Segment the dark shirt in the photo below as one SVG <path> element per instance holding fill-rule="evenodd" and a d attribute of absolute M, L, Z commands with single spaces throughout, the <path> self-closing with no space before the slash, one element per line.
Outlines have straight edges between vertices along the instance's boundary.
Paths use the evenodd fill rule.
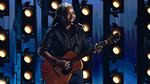
<path fill-rule="evenodd" d="M 78 54 L 79 54 L 87 50 L 89 46 L 88 41 L 86 37 L 86 36 L 85 32 L 84 32 L 82 27 L 78 25 L 73 25 L 71 29 L 67 30 L 66 29 L 64 26 L 57 24 L 54 25 L 48 30 L 43 39 L 42 44 L 40 47 L 40 52 L 43 51 L 41 52 L 47 51 L 52 55 L 56 57 L 60 57 L 64 56 L 67 51 L 71 50 L 77 53 Z"/>

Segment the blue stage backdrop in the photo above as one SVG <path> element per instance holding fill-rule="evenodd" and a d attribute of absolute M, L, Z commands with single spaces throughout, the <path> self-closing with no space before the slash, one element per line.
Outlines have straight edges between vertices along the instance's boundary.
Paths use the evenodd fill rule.
<path fill-rule="evenodd" d="M 136 50 L 137 44 L 136 27 L 135 22 L 137 15 L 137 0 L 124 0 L 124 13 L 120 14 L 119 15 L 120 19 L 115 19 L 114 17 L 110 16 L 110 21 L 119 23 L 119 25 L 123 27 L 124 33 L 124 46 L 123 50 L 124 54 L 123 55 L 123 59 L 119 59 L 115 64 L 110 63 L 110 70 L 111 70 L 117 67 L 118 71 L 123 72 L 124 76 L 124 84 L 137 84 L 137 79 L 136 66 L 137 62 L 136 58 L 137 54 Z M 18 16 L 16 15 L 15 10 L 15 6 L 16 6 L 15 2 L 19 0 L 9 0 L 9 4 L 10 8 L 9 12 L 9 16 L 5 16 L 1 18 L 0 19 L 0 24 L 4 29 L 9 30 L 9 34 L 10 40 L 9 39 L 10 49 L 10 62 L 6 63 L 5 62 L 3 67 L 0 66 L 0 73 L 4 73 L 4 75 L 10 77 L 10 84 L 21 84 L 21 55 L 17 50 L 17 38 L 18 40 L 20 34 L 17 32 L 22 28 L 18 25 L 20 25 L 19 16 Z M 93 5 L 93 24 L 92 31 L 93 29 L 92 39 L 91 43 L 104 40 L 104 34 L 103 29 L 104 31 L 103 24 L 103 0 L 88 0 L 88 3 Z M 32 51 L 35 51 L 37 54 L 37 47 L 40 45 L 42 37 L 41 13 L 41 9 L 37 2 L 41 0 L 22 0 L 22 4 L 26 1 L 31 1 L 31 5 L 32 4 L 36 5 L 37 31 L 36 38 L 29 41 L 20 46 L 22 49 L 30 47 L 34 47 L 29 49 Z M 103 63 L 103 55 L 103 51 L 102 53 L 93 55 L 92 60 L 92 84 L 103 84 L 103 66 L 105 66 Z M 39 55 L 35 56 L 35 84 L 43 84 L 41 76 L 40 65 L 42 61 L 42 60 Z M 50 15 L 48 18 L 48 26 L 50 26 L 52 22 L 52 18 Z M 72 0 L 62 0 L 63 2 L 67 2 L 72 3 Z M 18 15 L 20 15 L 19 14 L 20 10 L 18 10 Z M 23 52 L 23 50 L 20 51 Z"/>

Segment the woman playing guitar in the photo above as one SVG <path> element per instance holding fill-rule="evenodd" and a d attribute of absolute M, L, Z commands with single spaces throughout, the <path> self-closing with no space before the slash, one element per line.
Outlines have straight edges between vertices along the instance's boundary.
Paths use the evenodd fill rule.
<path fill-rule="evenodd" d="M 44 62 L 42 64 L 42 76 L 43 78 L 46 82 L 46 84 L 83 84 L 82 69 L 82 62 L 79 60 L 77 60 L 73 65 L 71 62 L 77 55 L 87 50 L 88 48 L 88 42 L 85 34 L 82 27 L 84 27 L 79 23 L 75 23 L 75 20 L 76 16 L 73 9 L 72 5 L 68 3 L 64 3 L 60 4 L 56 11 L 56 15 L 55 16 L 54 21 L 51 27 L 47 32 L 44 37 L 42 41 L 42 43 L 39 49 L 39 53 L 42 58 L 44 58 Z"/>

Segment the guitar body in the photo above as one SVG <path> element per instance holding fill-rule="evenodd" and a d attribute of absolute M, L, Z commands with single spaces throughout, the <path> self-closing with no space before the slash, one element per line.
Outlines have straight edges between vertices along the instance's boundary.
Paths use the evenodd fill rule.
<path fill-rule="evenodd" d="M 42 67 L 41 65 L 42 69 L 42 76 L 43 78 L 46 82 L 46 84 L 68 84 L 70 77 L 71 79 L 72 72 L 79 70 L 81 70 L 83 66 L 83 65 L 81 60 L 74 61 L 72 64 L 72 68 L 70 72 L 66 74 L 63 74 L 62 72 L 62 68 L 57 66 L 55 66 L 46 60 L 42 63 Z M 65 59 L 70 60 L 77 56 L 75 52 L 71 51 L 69 51 L 64 55 L 65 56 L 61 58 Z"/>

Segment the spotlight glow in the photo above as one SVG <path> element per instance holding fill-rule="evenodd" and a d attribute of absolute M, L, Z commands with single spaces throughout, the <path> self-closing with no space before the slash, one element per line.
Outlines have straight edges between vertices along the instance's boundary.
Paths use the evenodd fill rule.
<path fill-rule="evenodd" d="M 121 52 L 119 47 L 115 46 L 113 49 L 114 54 L 118 54 L 117 55 L 121 53 L 119 52 Z"/>
<path fill-rule="evenodd" d="M 86 56 L 81 59 L 85 62 L 89 61 L 89 56 Z"/>
<path fill-rule="evenodd" d="M 31 34 L 32 32 L 32 27 L 30 25 L 26 25 L 24 28 L 24 30 L 27 34 Z"/>
<path fill-rule="evenodd" d="M 150 30 L 150 23 L 148 24 L 147 25 L 148 30 Z"/>
<path fill-rule="evenodd" d="M 150 61 L 150 53 L 148 53 L 147 56 Z"/>
<path fill-rule="evenodd" d="M 83 77 L 84 79 L 88 79 L 89 77 L 89 72 L 86 70 L 84 70 L 83 73 Z"/>
<path fill-rule="evenodd" d="M 147 75 L 150 76 L 150 68 L 148 69 L 147 70 Z"/>
<path fill-rule="evenodd" d="M 149 8 L 148 6 L 147 11 L 150 15 L 150 7 Z"/>
<path fill-rule="evenodd" d="M 113 78 L 113 82 L 117 84 L 121 82 L 120 76 L 116 75 L 114 75 Z"/>
<path fill-rule="evenodd" d="M 0 3 L 0 11 L 4 11 L 6 8 L 6 4 L 1 2 Z"/>
<path fill-rule="evenodd" d="M 0 33 L 0 41 L 5 41 L 6 39 L 6 35 L 2 33 Z"/>
<path fill-rule="evenodd" d="M 0 79 L 0 84 L 7 84 L 6 80 Z"/>
<path fill-rule="evenodd" d="M 86 24 L 82 25 L 85 26 L 83 28 L 84 32 L 88 32 L 89 30 L 89 26 Z"/>
<path fill-rule="evenodd" d="M 25 9 L 24 13 L 26 17 L 31 17 L 33 12 L 32 11 L 31 9 Z"/>
<path fill-rule="evenodd" d="M 120 5 L 119 1 L 115 0 L 114 2 L 113 0 L 113 5 L 115 8 L 119 8 L 120 6 Z"/>
<path fill-rule="evenodd" d="M 119 34 L 120 36 L 120 31 L 118 30 L 113 30 L 112 34 L 115 35 L 115 34 Z"/>
<path fill-rule="evenodd" d="M 32 76 L 32 73 L 29 71 L 28 71 L 24 73 L 24 78 L 27 80 L 31 80 Z"/>
<path fill-rule="evenodd" d="M 82 9 L 82 13 L 85 15 L 89 15 L 90 12 L 88 8 L 87 7 L 83 7 Z"/>
<path fill-rule="evenodd" d="M 32 60 L 31 56 L 27 55 L 25 56 L 24 57 L 24 61 L 27 63 L 31 63 L 32 61 Z"/>
<path fill-rule="evenodd" d="M 54 1 L 51 3 L 51 7 L 54 9 L 57 9 L 58 7 L 58 3 Z"/>
<path fill-rule="evenodd" d="M 6 54 L 7 54 L 5 50 L 1 49 L 3 50 L 0 50 L 0 57 L 4 58 L 5 56 L 6 58 Z"/>

